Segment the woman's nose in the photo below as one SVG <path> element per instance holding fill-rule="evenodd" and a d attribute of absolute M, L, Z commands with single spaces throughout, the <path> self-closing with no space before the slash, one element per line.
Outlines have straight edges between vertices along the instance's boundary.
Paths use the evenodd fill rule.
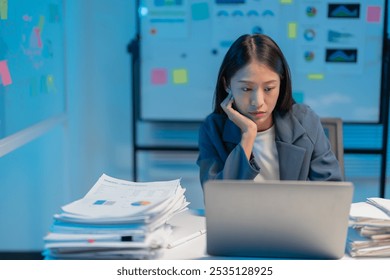
<path fill-rule="evenodd" d="M 264 103 L 264 94 L 260 91 L 262 90 L 259 90 L 255 92 L 254 93 L 252 96 L 251 100 L 251 104 L 252 106 L 261 107 Z"/>

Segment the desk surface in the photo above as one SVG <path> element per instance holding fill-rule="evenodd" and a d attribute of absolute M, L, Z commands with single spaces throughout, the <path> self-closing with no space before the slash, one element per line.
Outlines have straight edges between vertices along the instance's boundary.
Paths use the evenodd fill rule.
<path fill-rule="evenodd" d="M 175 247 L 170 249 L 166 249 L 161 259 L 171 260 L 175 259 L 179 260 L 197 259 L 201 259 L 210 258 L 206 253 L 206 234 L 202 235 Z M 191 210 L 179 214 L 172 218 L 169 223 L 173 226 L 173 233 L 169 241 L 170 242 L 174 241 L 198 231 L 206 228 L 205 220 L 205 216 L 201 216 L 194 214 Z"/>
<path fill-rule="evenodd" d="M 200 259 L 198 260 L 207 259 L 236 259 L 238 258 L 218 257 L 211 256 L 206 253 L 206 234 L 202 235 L 175 247 L 171 249 L 166 249 L 164 253 L 160 259 L 167 260 L 181 260 Z M 170 242 L 174 241 L 198 231 L 206 228 L 205 217 L 197 215 L 190 211 L 186 211 L 177 215 L 168 222 L 173 226 L 173 233 L 169 241 Z M 349 256 L 349 255 L 345 255 L 342 259 L 356 259 Z"/>

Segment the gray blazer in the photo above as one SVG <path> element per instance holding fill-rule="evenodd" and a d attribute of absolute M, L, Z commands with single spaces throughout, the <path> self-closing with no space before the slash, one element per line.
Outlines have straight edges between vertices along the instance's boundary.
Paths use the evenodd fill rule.
<path fill-rule="evenodd" d="M 283 115 L 274 112 L 274 121 L 276 137 L 276 146 L 278 151 L 280 180 L 308 180 L 331 181 L 342 181 L 342 174 L 337 159 L 333 153 L 328 139 L 325 134 L 318 115 L 307 106 L 300 104 L 294 104 L 291 111 Z M 248 162 L 241 144 L 241 130 L 223 114 L 212 113 L 206 119 L 200 128 L 199 135 L 199 155 L 197 161 L 200 171 L 200 178 L 202 187 L 205 181 L 212 179 L 235 179 L 252 180 L 259 174 L 260 170 L 253 158 Z"/>

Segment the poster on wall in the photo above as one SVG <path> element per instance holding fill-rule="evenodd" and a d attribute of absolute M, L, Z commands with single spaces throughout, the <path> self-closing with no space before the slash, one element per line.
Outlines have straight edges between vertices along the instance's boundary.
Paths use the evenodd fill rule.
<path fill-rule="evenodd" d="M 380 106 L 382 95 L 382 63 L 384 38 L 385 34 L 386 0 L 359 1 L 287 0 L 270 1 L 258 0 L 216 0 L 212 1 L 192 0 L 140 0 L 138 12 L 140 39 L 140 83 L 139 92 L 140 118 L 144 120 L 189 121 L 200 121 L 212 111 L 215 84 L 219 67 L 224 55 L 234 40 L 243 34 L 261 33 L 269 35 L 279 44 L 287 59 L 291 69 L 293 85 L 293 95 L 296 102 L 308 104 L 322 117 L 340 117 L 344 122 L 359 123 L 378 123 L 380 119 Z"/>

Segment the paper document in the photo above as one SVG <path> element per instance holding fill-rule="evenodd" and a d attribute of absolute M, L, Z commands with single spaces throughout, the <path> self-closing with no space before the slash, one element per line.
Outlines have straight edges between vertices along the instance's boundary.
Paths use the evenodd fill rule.
<path fill-rule="evenodd" d="M 133 216 L 148 212 L 162 203 L 173 198 L 180 184 L 180 179 L 170 181 L 137 183 L 118 179 L 103 174 L 89 192 L 81 199 L 62 207 L 65 214 L 91 218 L 107 218 Z"/>
<path fill-rule="evenodd" d="M 189 202 L 187 202 L 184 194 L 185 190 L 180 183 L 180 179 L 168 181 L 142 182 L 132 182 L 114 178 L 103 174 L 84 197 L 61 207 L 61 212 L 54 215 L 54 220 L 47 235 L 43 238 L 45 245 L 44 255 L 46 259 L 149 259 L 154 258 L 161 254 L 166 247 L 168 238 L 172 231 L 172 227 L 168 223 L 170 218 L 179 213 L 188 209 Z"/>
<path fill-rule="evenodd" d="M 348 232 L 347 249 L 349 254 L 353 257 L 386 257 L 390 256 L 390 216 L 387 214 L 390 213 L 390 200 L 379 198 L 368 198 L 366 202 L 352 203 L 350 211 L 350 223 L 351 227 Z"/>
<path fill-rule="evenodd" d="M 373 205 L 384 212 L 388 217 L 390 220 L 390 200 L 381 198 L 368 198 L 367 201 L 369 204 Z"/>
<path fill-rule="evenodd" d="M 375 219 L 376 220 L 389 220 L 390 222 L 390 218 L 387 214 L 377 207 L 373 205 L 366 202 L 357 202 L 359 203 L 354 203 L 351 205 L 350 212 L 350 218 L 353 220 L 367 220 L 367 219 L 371 220 Z"/>

